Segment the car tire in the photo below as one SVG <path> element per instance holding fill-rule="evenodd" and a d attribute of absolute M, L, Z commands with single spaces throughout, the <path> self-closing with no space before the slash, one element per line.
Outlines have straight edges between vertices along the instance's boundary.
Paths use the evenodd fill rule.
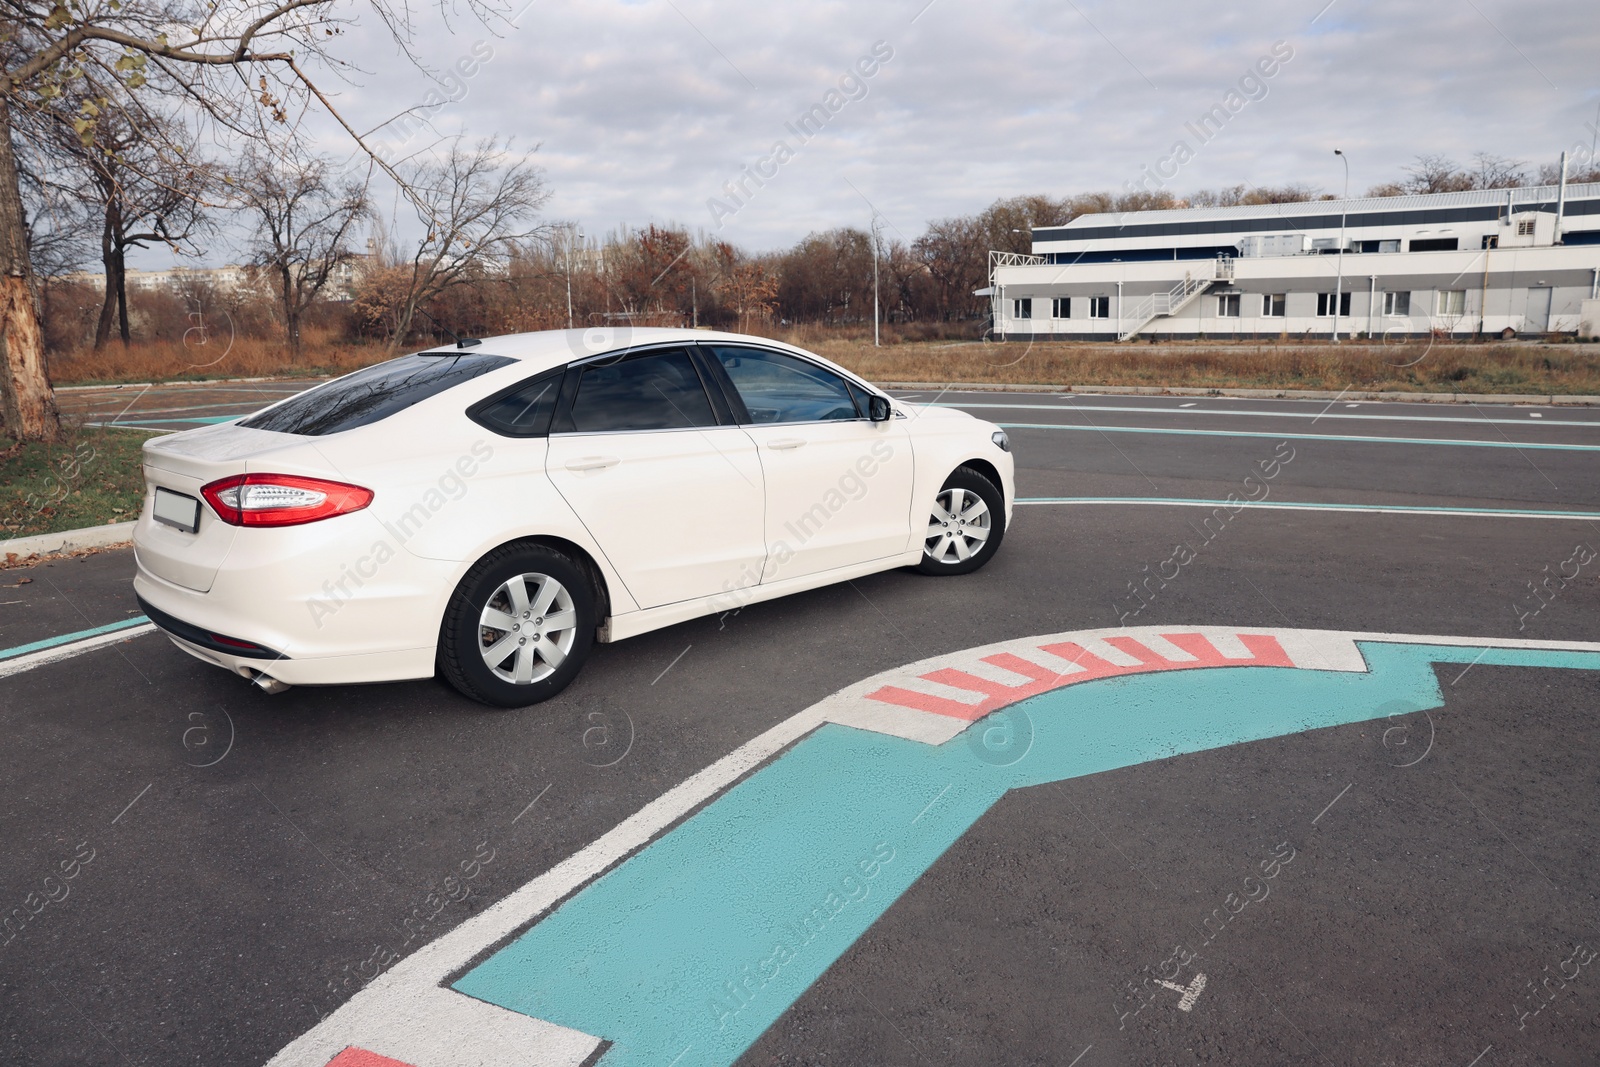
<path fill-rule="evenodd" d="M 442 621 L 437 658 L 438 671 L 456 691 L 483 704 L 505 708 L 525 707 L 551 698 L 563 690 L 577 674 L 592 647 L 597 621 L 596 601 L 585 570 L 567 556 L 547 546 L 524 544 L 503 547 L 488 554 L 468 571 L 452 594 Z"/>
<path fill-rule="evenodd" d="M 1004 499 L 1001 490 L 989 479 L 973 468 L 961 466 L 947 478 L 932 506 L 924 543 L 924 553 L 917 570 L 930 575 L 958 575 L 972 572 L 986 564 L 998 550 L 1005 531 Z"/>

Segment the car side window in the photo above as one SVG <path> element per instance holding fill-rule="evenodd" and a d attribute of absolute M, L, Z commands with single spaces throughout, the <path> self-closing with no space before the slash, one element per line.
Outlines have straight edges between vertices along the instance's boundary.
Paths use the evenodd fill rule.
<path fill-rule="evenodd" d="M 519 384 L 468 409 L 469 417 L 489 429 L 508 437 L 535 437 L 544 435 L 548 432 L 565 371 L 557 370 Z"/>
<path fill-rule="evenodd" d="M 686 349 L 670 349 L 599 361 L 578 367 L 579 380 L 569 413 L 556 430 L 579 432 L 636 431 L 714 426 L 717 422 L 702 382 Z"/>
<path fill-rule="evenodd" d="M 747 408 L 753 424 L 772 423 L 851 420 L 862 417 L 847 381 L 839 375 L 794 356 L 759 349 L 720 345 L 709 347 L 737 389 Z"/>

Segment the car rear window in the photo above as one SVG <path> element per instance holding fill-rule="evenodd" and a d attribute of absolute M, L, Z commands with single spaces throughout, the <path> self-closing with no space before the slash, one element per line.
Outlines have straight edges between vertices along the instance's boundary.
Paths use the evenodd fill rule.
<path fill-rule="evenodd" d="M 322 436 L 374 423 L 464 382 L 514 363 L 512 358 L 482 353 L 416 353 L 375 365 L 304 392 L 240 422 L 241 426 L 301 435 Z"/>

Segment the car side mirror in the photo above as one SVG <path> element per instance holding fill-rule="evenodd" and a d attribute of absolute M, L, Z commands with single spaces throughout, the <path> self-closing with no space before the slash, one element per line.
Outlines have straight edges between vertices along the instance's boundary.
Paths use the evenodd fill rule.
<path fill-rule="evenodd" d="M 868 412 L 871 422 L 878 423 L 889 420 L 893 414 L 891 404 L 887 398 L 876 395 L 870 395 L 868 405 Z"/>

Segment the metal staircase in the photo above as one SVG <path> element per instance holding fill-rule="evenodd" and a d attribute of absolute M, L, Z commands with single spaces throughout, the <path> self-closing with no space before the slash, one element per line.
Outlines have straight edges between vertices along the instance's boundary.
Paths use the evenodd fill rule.
<path fill-rule="evenodd" d="M 1168 291 L 1151 294 L 1134 307 L 1125 321 L 1132 321 L 1134 325 L 1119 335 L 1119 340 L 1129 341 L 1154 319 L 1175 315 L 1190 304 L 1216 282 L 1231 282 L 1234 277 L 1234 262 L 1231 256 L 1221 255 L 1215 260 L 1213 274 L 1209 277 L 1199 277 L 1189 274 Z"/>

